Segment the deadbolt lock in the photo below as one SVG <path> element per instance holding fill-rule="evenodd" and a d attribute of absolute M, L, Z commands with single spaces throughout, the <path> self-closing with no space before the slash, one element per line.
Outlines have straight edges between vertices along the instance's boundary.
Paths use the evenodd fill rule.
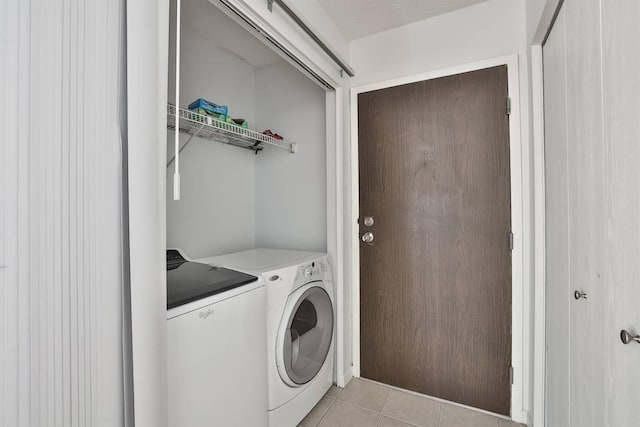
<path fill-rule="evenodd" d="M 374 219 L 372 216 L 368 216 L 364 218 L 363 224 L 368 227 L 370 227 L 374 225 Z"/>

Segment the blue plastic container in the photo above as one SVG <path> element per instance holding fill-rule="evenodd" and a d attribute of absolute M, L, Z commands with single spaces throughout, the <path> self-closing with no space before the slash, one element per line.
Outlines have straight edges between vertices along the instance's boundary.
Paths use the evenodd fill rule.
<path fill-rule="evenodd" d="M 223 115 L 228 116 L 228 107 L 223 105 L 218 105 L 214 103 L 201 98 L 200 98 L 188 105 L 189 110 L 195 110 L 201 108 L 206 111 L 214 115 Z"/>

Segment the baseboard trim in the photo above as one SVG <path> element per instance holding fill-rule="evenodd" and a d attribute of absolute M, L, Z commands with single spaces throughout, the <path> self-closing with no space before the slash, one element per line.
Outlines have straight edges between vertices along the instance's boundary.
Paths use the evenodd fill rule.
<path fill-rule="evenodd" d="M 523 409 L 524 410 L 518 411 L 514 411 L 512 414 L 512 421 L 516 422 L 517 423 L 524 424 L 528 426 L 532 426 L 532 420 L 530 416 L 529 412 Z"/>
<path fill-rule="evenodd" d="M 337 378 L 337 386 L 343 388 L 350 382 L 353 377 L 353 373 L 352 366 L 351 366 L 343 373 L 338 375 Z"/>

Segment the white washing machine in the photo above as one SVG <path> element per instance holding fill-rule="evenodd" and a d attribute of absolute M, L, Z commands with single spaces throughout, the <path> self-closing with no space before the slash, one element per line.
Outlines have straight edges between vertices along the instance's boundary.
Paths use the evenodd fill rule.
<path fill-rule="evenodd" d="M 167 250 L 167 309 L 168 425 L 174 427 L 222 426 L 227 427 L 265 427 L 267 423 L 267 393 L 265 320 L 265 286 L 261 277 L 227 269 L 190 261 L 177 250 Z"/>
<path fill-rule="evenodd" d="M 334 352 L 333 338 L 335 325 L 334 316 L 334 288 L 331 268 L 326 254 L 321 253 L 264 249 L 256 249 L 198 260 L 261 276 L 266 284 L 268 417 L 270 427 L 295 427 L 320 400 L 332 385 Z"/>

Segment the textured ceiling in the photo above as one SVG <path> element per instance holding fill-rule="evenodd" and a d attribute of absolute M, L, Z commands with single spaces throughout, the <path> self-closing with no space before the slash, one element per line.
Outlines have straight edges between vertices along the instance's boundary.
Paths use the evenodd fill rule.
<path fill-rule="evenodd" d="M 321 5 L 343 33 L 345 37 L 351 40 L 415 22 L 476 4 L 487 0 L 319 0 Z"/>
<path fill-rule="evenodd" d="M 280 57 L 259 40 L 226 15 L 207 0 L 190 0 L 182 2 L 182 23 L 198 33 L 214 45 L 241 59 L 256 68 L 272 65 L 283 61 Z"/>

